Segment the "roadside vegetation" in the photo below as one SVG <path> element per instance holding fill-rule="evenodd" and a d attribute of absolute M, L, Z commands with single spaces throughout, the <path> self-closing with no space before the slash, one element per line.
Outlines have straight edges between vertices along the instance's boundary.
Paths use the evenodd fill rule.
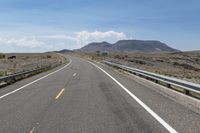
<path fill-rule="evenodd" d="M 59 55 L 55 53 L 11 53 L 9 54 L 0 54 L 0 76 L 4 76 L 25 71 L 27 71 L 43 67 L 53 64 L 65 63 L 64 62 L 65 59 Z"/>
<path fill-rule="evenodd" d="M 160 74 L 185 80 L 196 83 L 200 84 L 200 51 L 184 52 L 164 53 L 142 53 L 138 52 L 122 53 L 112 53 L 100 52 L 99 51 L 92 53 L 87 53 L 77 52 L 73 53 L 78 56 L 93 60 L 100 61 L 105 60 L 126 65 L 140 69 Z"/>

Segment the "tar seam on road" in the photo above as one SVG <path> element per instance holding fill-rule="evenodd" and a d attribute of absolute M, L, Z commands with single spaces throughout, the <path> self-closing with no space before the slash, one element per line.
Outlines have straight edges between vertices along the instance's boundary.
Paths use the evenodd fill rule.
<path fill-rule="evenodd" d="M 150 114 L 162 125 L 171 133 L 179 133 L 167 123 L 159 116 L 151 109 L 136 96 L 125 87 L 118 81 L 108 73 L 100 67 L 97 65 L 89 61 L 88 62 L 94 66 L 99 69 L 103 72 L 109 77 L 116 83 L 126 92 L 138 103 Z"/>
<path fill-rule="evenodd" d="M 29 83 L 19 88 L 14 90 L 14 91 L 9 92 L 1 96 L 0 95 L 0 99 L 1 99 L 14 93 L 24 88 L 37 82 L 57 72 L 58 72 L 67 67 L 71 64 L 72 61 L 69 57 L 70 62 L 66 65 L 59 69 L 44 76 Z"/>
<path fill-rule="evenodd" d="M 62 95 L 65 90 L 65 88 L 62 88 L 64 89 L 60 89 L 62 90 L 56 95 L 55 100 L 56 100 Z"/>
<path fill-rule="evenodd" d="M 33 133 L 35 128 L 34 126 L 30 131 L 30 133 Z"/>
<path fill-rule="evenodd" d="M 76 72 L 75 74 L 74 72 L 73 77 L 76 76 Z"/>

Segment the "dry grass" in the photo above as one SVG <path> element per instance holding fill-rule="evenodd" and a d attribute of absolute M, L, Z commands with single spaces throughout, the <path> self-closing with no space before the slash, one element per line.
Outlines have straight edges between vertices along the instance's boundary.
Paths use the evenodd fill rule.
<path fill-rule="evenodd" d="M 23 71 L 30 70 L 47 65 L 57 62 L 62 62 L 63 58 L 58 55 L 54 53 L 13 53 L 11 54 L 5 54 L 4 53 L 5 57 L 0 59 L 0 72 L 10 74 Z M 11 57 L 13 56 L 17 58 L 9 59 L 9 57 Z M 5 76 L 2 74 L 1 74 L 1 76 Z"/>
<path fill-rule="evenodd" d="M 90 59 L 93 59 L 99 61 L 103 60 L 107 60 L 122 64 L 141 69 L 152 72 L 177 78 L 200 84 L 200 51 L 194 51 L 192 52 L 187 52 L 167 53 L 138 53 L 134 52 L 130 53 L 109 53 L 108 56 L 102 56 L 101 54 L 93 53 L 78 53 L 77 51 L 76 55 Z"/>

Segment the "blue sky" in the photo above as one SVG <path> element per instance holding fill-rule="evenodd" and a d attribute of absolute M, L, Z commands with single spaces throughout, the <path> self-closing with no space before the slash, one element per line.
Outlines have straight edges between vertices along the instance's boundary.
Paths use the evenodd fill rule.
<path fill-rule="evenodd" d="M 120 0 L 0 0 L 0 52 L 41 52 L 51 50 L 57 50 L 65 48 L 70 49 L 78 48 L 92 41 L 107 41 L 112 43 L 121 39 L 134 39 L 155 40 L 159 40 L 166 43 L 170 46 L 182 50 L 200 50 L 200 0 Z"/>

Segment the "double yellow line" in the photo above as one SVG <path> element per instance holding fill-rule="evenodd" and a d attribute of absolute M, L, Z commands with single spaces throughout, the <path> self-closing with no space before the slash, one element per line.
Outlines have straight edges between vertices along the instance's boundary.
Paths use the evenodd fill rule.
<path fill-rule="evenodd" d="M 56 95 L 55 100 L 59 99 L 60 96 L 64 93 L 65 89 L 64 87 L 63 89 L 61 89 L 59 93 Z"/>

